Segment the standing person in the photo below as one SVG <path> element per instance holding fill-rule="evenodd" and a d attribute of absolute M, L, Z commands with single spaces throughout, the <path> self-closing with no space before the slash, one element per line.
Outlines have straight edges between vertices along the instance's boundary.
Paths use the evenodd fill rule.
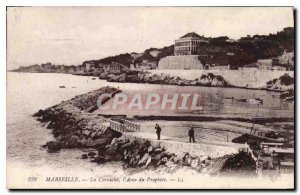
<path fill-rule="evenodd" d="M 193 141 L 194 143 L 195 141 L 194 135 L 194 131 L 193 127 L 191 127 L 188 133 L 189 135 L 189 142 Z"/>
<path fill-rule="evenodd" d="M 161 130 L 160 126 L 157 124 L 155 126 L 157 137 L 158 140 L 160 140 L 160 136 Z"/>

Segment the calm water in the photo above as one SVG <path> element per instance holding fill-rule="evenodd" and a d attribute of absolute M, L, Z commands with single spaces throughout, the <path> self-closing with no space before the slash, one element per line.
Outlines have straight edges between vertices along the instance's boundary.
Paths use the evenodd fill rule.
<path fill-rule="evenodd" d="M 215 104 L 220 104 L 219 108 L 216 112 L 223 114 L 232 113 L 247 113 L 250 109 L 254 109 L 259 113 L 277 114 L 282 113 L 293 115 L 293 104 L 283 102 L 279 100 L 278 93 L 255 90 L 216 88 L 188 87 L 164 86 L 156 85 L 134 84 L 110 83 L 97 79 L 92 81 L 91 77 L 84 77 L 61 74 L 51 74 L 45 73 L 41 74 L 35 73 L 7 73 L 7 158 L 8 166 L 15 167 L 46 167 L 58 171 L 62 170 L 72 172 L 78 172 L 82 171 L 89 172 L 94 172 L 104 174 L 123 174 L 122 170 L 118 164 L 114 164 L 98 166 L 92 163 L 88 163 L 84 160 L 78 158 L 82 155 L 82 151 L 76 150 L 69 150 L 58 153 L 49 154 L 40 147 L 47 141 L 53 139 L 50 130 L 46 129 L 42 124 L 33 119 L 32 114 L 37 111 L 59 103 L 63 100 L 67 100 L 79 94 L 85 93 L 108 85 L 118 87 L 125 91 L 132 91 L 136 90 L 143 91 L 146 87 L 148 91 L 188 91 L 197 92 L 205 94 L 207 100 Z M 231 100 L 219 100 L 218 97 L 226 97 L 245 98 L 260 97 L 264 99 L 264 105 L 258 108 L 246 103 L 234 102 Z M 104 173 L 103 167 L 109 168 Z M 58 88 L 63 84 L 66 88 Z"/>
<path fill-rule="evenodd" d="M 30 168 L 30 170 L 47 170 L 50 172 L 54 172 L 72 176 L 76 175 L 81 172 L 100 176 L 107 175 L 122 175 L 123 173 L 119 164 L 114 164 L 98 166 L 78 158 L 82 155 L 82 151 L 76 150 L 64 150 L 58 153 L 48 153 L 40 147 L 48 141 L 53 139 L 49 129 L 47 129 L 40 123 L 35 120 L 31 115 L 39 109 L 42 109 L 59 103 L 63 100 L 67 100 L 77 95 L 102 87 L 104 83 L 100 81 L 95 81 L 87 77 L 78 77 L 70 75 L 56 74 L 12 73 L 8 73 L 7 76 L 7 166 L 13 168 Z M 66 89 L 60 89 L 59 85 L 65 85 Z"/>

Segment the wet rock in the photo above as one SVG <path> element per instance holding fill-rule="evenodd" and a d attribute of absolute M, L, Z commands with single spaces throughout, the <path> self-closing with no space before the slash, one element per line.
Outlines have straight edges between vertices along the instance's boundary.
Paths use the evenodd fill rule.
<path fill-rule="evenodd" d="M 94 140 L 89 139 L 85 139 L 82 141 L 82 145 L 85 147 L 90 148 L 96 145 L 95 144 L 93 141 Z"/>
<path fill-rule="evenodd" d="M 132 157 L 129 162 L 129 166 L 132 167 L 136 167 L 137 166 L 139 161 L 140 161 L 140 155 L 136 155 L 138 156 L 132 156 Z"/>
<path fill-rule="evenodd" d="M 126 143 L 120 146 L 120 150 L 122 151 L 126 151 L 124 150 L 131 148 L 132 143 L 131 142 L 127 142 L 129 143 Z"/>
<path fill-rule="evenodd" d="M 116 144 L 119 140 L 118 138 L 113 138 L 111 143 L 109 144 L 112 145 Z"/>
<path fill-rule="evenodd" d="M 95 156 L 97 154 L 93 151 L 92 151 L 87 154 L 87 155 L 91 157 Z"/>
<path fill-rule="evenodd" d="M 65 143 L 66 148 L 78 148 L 82 145 L 81 144 L 78 140 L 79 140 L 77 136 L 73 135 L 75 136 L 71 136 Z"/>
<path fill-rule="evenodd" d="M 206 156 L 200 156 L 199 158 L 200 162 L 207 160 L 208 160 L 209 157 L 205 155 Z"/>
<path fill-rule="evenodd" d="M 149 146 L 147 150 L 148 152 L 152 152 L 153 148 L 152 146 Z"/>
<path fill-rule="evenodd" d="M 194 168 L 198 167 L 200 162 L 199 158 L 195 158 L 191 160 L 190 166 L 193 168 Z"/>
<path fill-rule="evenodd" d="M 108 78 L 108 74 L 105 72 L 104 72 L 99 75 L 99 79 L 107 79 Z"/>
<path fill-rule="evenodd" d="M 87 159 L 88 157 L 88 155 L 86 154 L 84 154 L 80 157 L 83 159 Z"/>
<path fill-rule="evenodd" d="M 49 152 L 53 152 L 58 151 L 62 149 L 62 144 L 60 142 L 56 141 L 50 141 L 46 143 L 47 147 L 49 151 Z"/>
<path fill-rule="evenodd" d="M 107 79 L 108 80 L 113 79 L 111 78 L 116 77 L 116 75 L 112 74 L 108 74 Z"/>
<path fill-rule="evenodd" d="M 102 156 L 98 156 L 96 157 L 90 161 L 92 162 L 96 162 L 98 164 L 102 164 L 106 162 L 105 158 Z"/>
<path fill-rule="evenodd" d="M 148 167 L 152 161 L 152 160 L 151 156 L 149 159 L 148 157 L 148 161 L 147 159 L 145 166 L 144 164 L 144 168 Z"/>
<path fill-rule="evenodd" d="M 97 139 L 93 141 L 94 143 L 94 147 L 99 147 L 100 146 L 109 144 L 111 142 L 111 138 L 101 138 Z"/>
<path fill-rule="evenodd" d="M 211 80 L 207 75 L 203 75 L 198 79 L 198 83 L 201 85 L 205 86 L 209 86 L 211 84 Z"/>
<path fill-rule="evenodd" d="M 156 164 L 156 166 L 164 165 L 168 162 L 168 158 L 166 157 L 164 157 L 160 159 Z"/>
<path fill-rule="evenodd" d="M 218 86 L 222 87 L 227 85 L 227 84 L 223 77 L 219 76 L 215 76 L 212 80 L 211 82 L 211 86 Z"/>
<path fill-rule="evenodd" d="M 33 117 L 39 117 L 43 116 L 44 112 L 41 108 L 39 111 L 33 114 Z"/>
<path fill-rule="evenodd" d="M 92 139 L 96 139 L 98 136 L 97 137 L 97 132 L 93 132 L 93 134 L 92 132 L 90 136 Z"/>
<path fill-rule="evenodd" d="M 223 165 L 220 172 L 223 173 L 233 172 L 238 173 L 238 172 L 249 173 L 255 174 L 256 170 L 256 162 L 252 159 L 251 155 L 243 151 L 241 151 L 237 154 L 229 156 Z"/>
<path fill-rule="evenodd" d="M 86 130 L 82 132 L 83 135 L 88 136 L 89 136 L 90 132 L 91 131 Z"/>
<path fill-rule="evenodd" d="M 112 82 L 126 82 L 126 81 L 127 76 L 125 72 L 124 74 L 123 74 L 116 76 L 112 77 L 108 77 L 107 81 Z"/>
<path fill-rule="evenodd" d="M 145 153 L 143 157 L 142 157 L 138 163 L 138 165 L 145 165 L 147 162 L 150 157 L 151 159 L 151 156 L 147 153 Z"/>
<path fill-rule="evenodd" d="M 190 85 L 194 86 L 198 85 L 198 81 L 197 80 L 193 80 L 195 81 L 190 82 Z"/>
<path fill-rule="evenodd" d="M 164 151 L 164 149 L 160 147 L 158 147 L 154 149 L 153 152 L 155 154 L 156 154 L 160 153 Z"/>

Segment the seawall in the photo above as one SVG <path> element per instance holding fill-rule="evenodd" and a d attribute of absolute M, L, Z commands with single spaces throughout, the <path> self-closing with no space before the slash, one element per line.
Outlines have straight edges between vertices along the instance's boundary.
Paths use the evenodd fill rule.
<path fill-rule="evenodd" d="M 201 75 L 211 73 L 222 76 L 230 85 L 238 87 L 255 88 L 265 88 L 268 81 L 278 78 L 283 75 L 287 74 L 292 77 L 294 77 L 294 71 L 280 71 L 272 70 L 274 71 L 266 70 L 179 70 L 175 69 L 171 70 L 167 70 L 147 70 L 153 74 L 167 74 L 174 77 L 179 77 L 183 79 L 187 79 L 192 80 L 201 77 Z"/>
<path fill-rule="evenodd" d="M 161 59 L 158 63 L 158 69 L 162 70 L 171 69 L 203 69 L 203 65 L 198 58 L 198 55 L 188 55 L 184 56 L 168 56 L 164 58 Z"/>

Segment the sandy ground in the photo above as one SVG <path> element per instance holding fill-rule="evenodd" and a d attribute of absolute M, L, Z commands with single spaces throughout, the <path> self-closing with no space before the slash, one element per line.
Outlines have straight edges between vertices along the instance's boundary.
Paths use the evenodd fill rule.
<path fill-rule="evenodd" d="M 239 149 L 244 148 L 244 144 L 240 144 L 232 143 L 232 139 L 236 138 L 244 133 L 249 133 L 253 127 L 252 123 L 243 122 L 227 120 L 213 121 L 193 121 L 195 122 L 187 121 L 171 121 L 155 120 L 145 121 L 137 120 L 133 121 L 141 124 L 140 131 L 132 132 L 125 132 L 126 135 L 147 139 L 154 143 L 160 144 L 166 148 L 169 151 L 178 155 L 182 155 L 183 153 L 188 151 L 191 154 L 197 156 L 202 156 L 219 157 L 228 154 L 236 153 Z M 188 131 L 192 126 L 195 131 L 195 143 L 189 143 Z M 273 129 L 268 126 L 255 124 L 254 128 L 263 131 L 269 131 Z M 155 128 L 155 124 L 159 124 L 162 130 L 161 135 L 161 140 L 157 140 L 157 137 Z"/>
<path fill-rule="evenodd" d="M 141 127 L 141 132 L 145 132 L 153 134 L 155 137 L 155 124 L 159 124 L 162 129 L 161 135 L 171 138 L 170 139 L 182 142 L 189 142 L 188 134 L 188 130 L 193 127 L 195 131 L 195 138 L 196 142 L 205 142 L 214 143 L 212 142 L 220 143 L 220 142 L 224 145 L 225 143 L 229 143 L 235 138 L 245 133 L 249 133 L 251 130 L 253 125 L 252 123 L 233 121 L 226 120 L 214 121 L 167 121 L 159 120 L 145 121 L 137 120 L 133 122 L 140 123 Z M 263 131 L 268 131 L 272 130 L 271 128 L 263 125 L 254 124 L 254 128 Z"/>

